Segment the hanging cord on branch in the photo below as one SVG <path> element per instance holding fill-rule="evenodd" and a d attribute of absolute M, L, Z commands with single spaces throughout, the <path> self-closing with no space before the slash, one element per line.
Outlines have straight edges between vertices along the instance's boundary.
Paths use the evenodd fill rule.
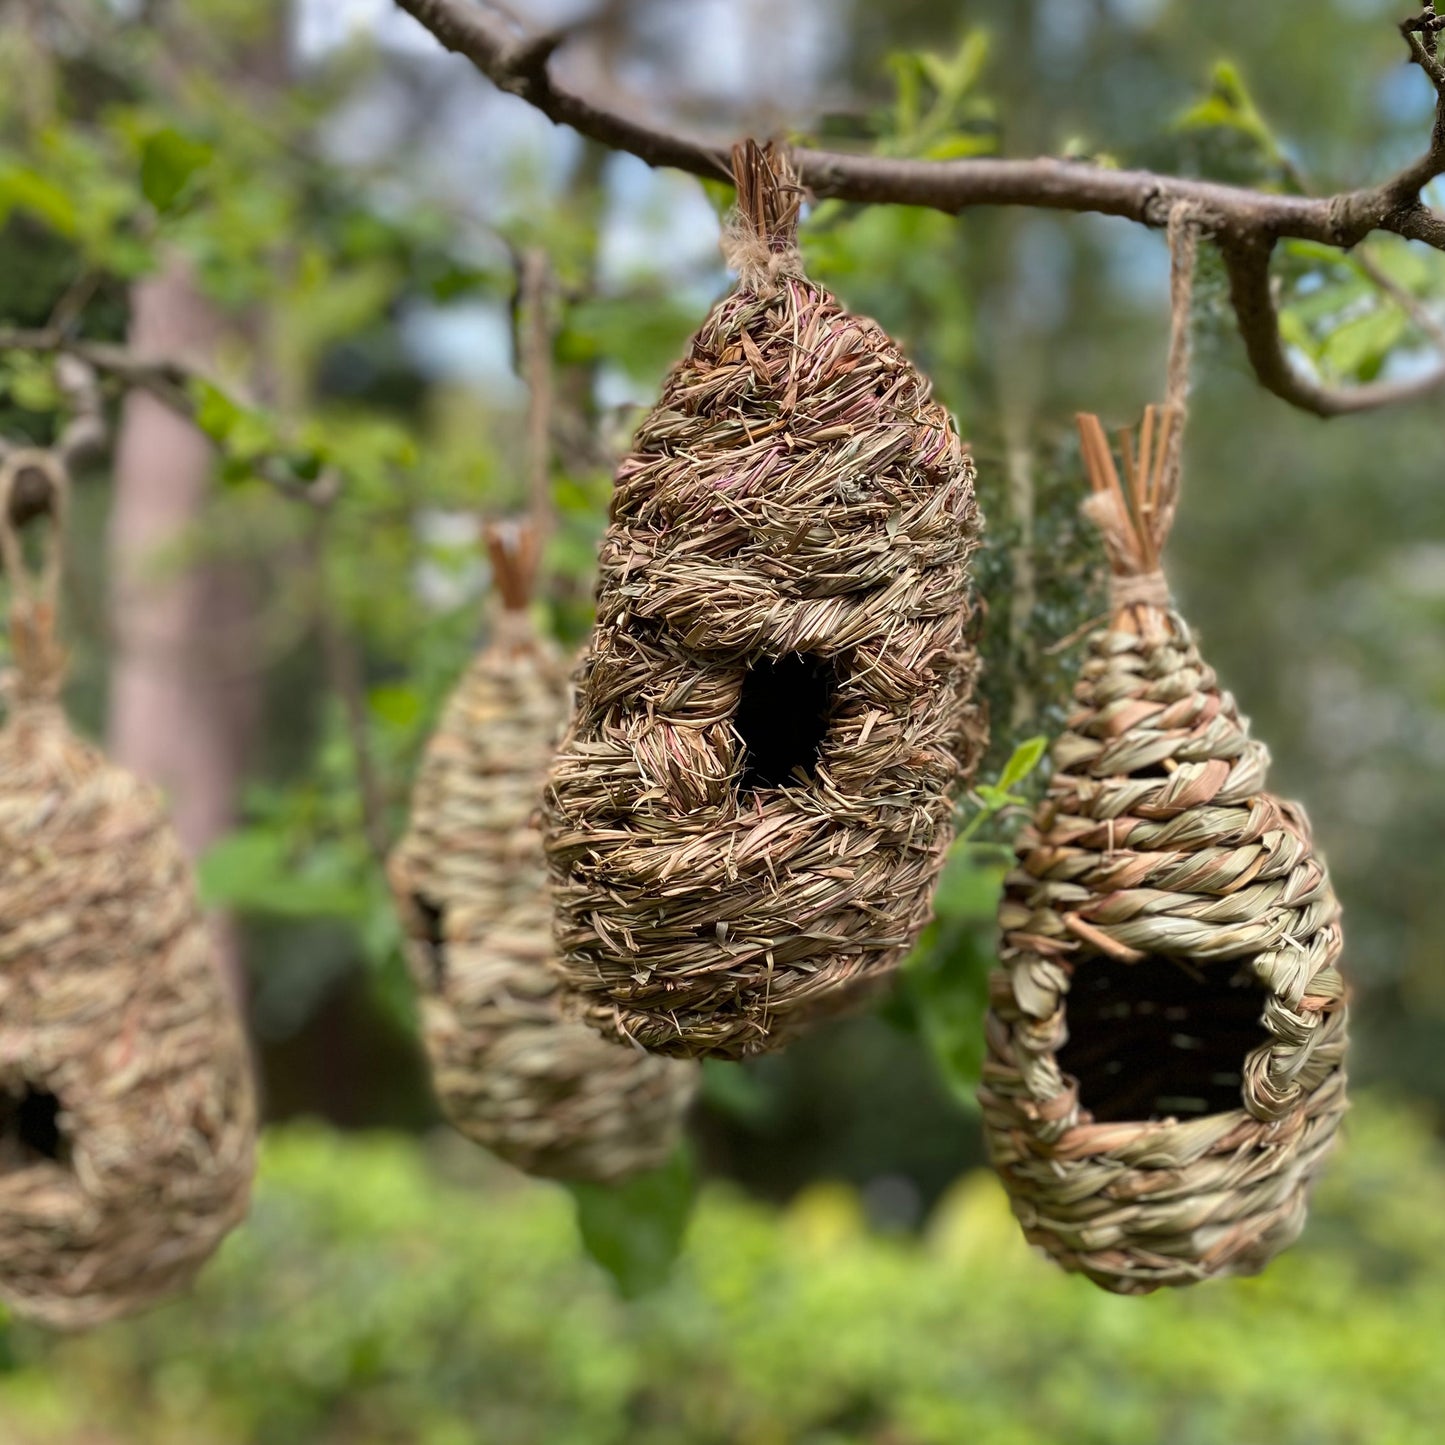
<path fill-rule="evenodd" d="M 1199 221 L 1192 205 L 1181 201 L 1170 214 L 1168 230 L 1171 258 L 1170 334 L 1164 404 L 1146 406 L 1136 454 L 1132 432 L 1125 427 L 1118 434 L 1124 476 L 1122 481 L 1098 416 L 1082 412 L 1077 418 L 1085 469 L 1093 492 L 1083 508 L 1102 534 L 1111 567 L 1110 607 L 1117 616 L 1134 607 L 1170 608 L 1170 592 L 1162 568 L 1162 553 L 1177 511 L 1182 476 L 1182 450 L 1191 370 L 1193 285 L 1197 264 Z"/>
<path fill-rule="evenodd" d="M 63 570 L 63 556 L 69 509 L 69 479 L 64 463 L 55 451 L 36 448 L 11 448 L 0 461 L 0 555 L 9 589 L 9 625 L 15 671 L 10 681 L 8 702 L 15 708 L 53 704 L 59 697 L 65 670 L 65 654 L 56 634 Z M 42 484 L 49 498 L 45 509 L 49 521 L 40 541 L 38 564 L 30 561 L 14 515 L 14 502 L 23 487 L 33 491 Z"/>
<path fill-rule="evenodd" d="M 552 311 L 556 280 L 546 251 L 530 247 L 516 256 L 517 286 L 514 304 L 514 345 L 517 367 L 528 389 L 525 442 L 527 477 L 527 504 L 538 557 L 534 565 L 538 566 L 555 523 L 551 483 L 551 429 L 554 400 L 552 361 L 555 328 Z"/>
<path fill-rule="evenodd" d="M 557 521 L 551 483 L 553 413 L 556 399 L 553 373 L 555 275 L 548 253 L 535 247 L 513 254 L 517 280 L 513 303 L 514 362 L 528 390 L 525 427 L 526 509 L 523 515 L 483 523 L 483 544 L 492 568 L 493 586 L 502 606 L 496 621 L 496 645 L 505 648 L 529 648 L 536 637 L 528 611 L 535 596 L 546 587 L 544 554 Z"/>

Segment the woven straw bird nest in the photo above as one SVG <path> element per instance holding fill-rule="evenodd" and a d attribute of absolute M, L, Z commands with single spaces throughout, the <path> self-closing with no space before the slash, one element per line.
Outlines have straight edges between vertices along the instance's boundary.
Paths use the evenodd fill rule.
<path fill-rule="evenodd" d="M 972 464 L 927 382 L 875 323 L 853 316 L 802 274 L 794 237 L 799 195 L 779 157 L 751 146 L 738 157 L 739 221 L 729 241 L 740 282 L 703 323 L 619 468 L 601 555 L 595 636 L 581 664 L 575 721 L 554 762 L 545 807 L 562 973 L 576 1009 L 598 1029 L 667 1054 L 739 1056 L 778 1046 L 804 1022 L 851 1002 L 895 967 L 930 915 L 930 898 L 952 831 L 953 800 L 978 747 L 981 721 L 969 701 L 977 663 L 964 635 L 970 613 L 966 565 L 980 533 Z"/>
<path fill-rule="evenodd" d="M 566 714 L 568 688 L 564 669 L 552 647 L 533 633 L 523 611 L 504 612 L 494 641 L 475 658 L 444 711 L 417 778 L 409 829 L 392 857 L 390 875 L 408 939 L 407 953 L 421 1002 L 425 1044 L 442 1108 L 459 1131 L 531 1174 L 605 1183 L 661 1164 L 676 1147 L 698 1082 L 698 1066 L 657 1057 L 605 1040 L 582 1024 L 561 1017 L 557 984 L 546 965 L 552 950 L 552 920 L 541 842 L 533 821 L 546 768 Z M 507 556 L 494 544 L 499 577 L 506 577 Z M 526 587 L 512 584 L 513 601 L 524 607 Z"/>
<path fill-rule="evenodd" d="M 72 734 L 57 702 L 63 660 L 51 634 L 57 562 L 37 592 L 26 581 L 18 539 L 8 524 L 10 488 L 0 486 L 0 538 L 12 591 L 11 621 L 17 672 L 0 741 L 0 1298 L 18 1314 L 62 1329 L 93 1325 L 141 1308 L 184 1286 L 246 1211 L 253 1168 L 254 1112 L 247 1048 L 221 979 L 208 929 L 199 914 L 191 874 L 156 793 Z"/>
<path fill-rule="evenodd" d="M 1116 576 L 1111 622 L 1093 636 L 1076 690 L 1077 709 L 1054 747 L 1054 774 L 1046 798 L 1021 838 L 1002 907 L 1002 968 L 993 981 L 981 1101 L 991 1153 L 1029 1240 L 1110 1290 L 1133 1294 L 1222 1274 L 1254 1272 L 1294 1239 L 1303 1225 L 1307 1194 L 1344 1112 L 1346 1025 L 1338 909 L 1303 811 L 1264 790 L 1268 758 L 1170 606 L 1157 559 L 1174 503 L 1159 491 L 1177 417 L 1150 412 L 1137 473 L 1125 447 L 1131 495 L 1144 504 L 1132 516 L 1096 420 L 1080 419 L 1095 496 L 1090 509 L 1104 530 Z"/>

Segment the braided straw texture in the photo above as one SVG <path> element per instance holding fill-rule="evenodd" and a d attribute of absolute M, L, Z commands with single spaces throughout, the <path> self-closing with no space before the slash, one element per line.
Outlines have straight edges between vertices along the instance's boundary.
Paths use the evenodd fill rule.
<path fill-rule="evenodd" d="M 993 978 L 981 1099 L 989 1150 L 1029 1240 L 1111 1291 L 1134 1294 L 1223 1274 L 1255 1272 L 1296 1237 L 1304 1222 L 1307 1194 L 1345 1109 L 1346 1020 L 1338 907 L 1302 810 L 1265 792 L 1268 755 L 1198 652 L 1182 619 L 1165 605 L 1138 599 L 1150 587 L 1117 587 L 1114 619 L 1094 635 L 1076 690 L 1077 709 L 1053 749 L 1054 774 L 1045 800 L 1020 838 L 1001 909 L 1002 967 Z"/>
<path fill-rule="evenodd" d="M 444 711 L 415 783 L 410 825 L 390 862 L 391 879 L 408 939 L 407 953 L 421 1003 L 424 1040 L 441 1106 L 459 1131 L 531 1174 L 581 1181 L 611 1181 L 661 1164 L 676 1147 L 698 1082 L 698 1067 L 606 1041 L 580 1023 L 561 1018 L 556 982 L 545 965 L 552 950 L 552 921 L 541 842 L 533 821 L 543 777 L 568 704 L 565 673 L 551 648 L 533 638 L 491 646 L 475 658 Z"/>
<path fill-rule="evenodd" d="M 155 792 L 73 735 L 53 699 L 18 702 L 0 735 L 0 1298 L 19 1315 L 59 1328 L 87 1327 L 137 1310 L 186 1285 L 225 1235 L 246 1213 L 253 1167 L 254 1111 L 249 1063 L 241 1029 L 224 991 L 207 928 L 197 910 L 191 874 Z"/>
<path fill-rule="evenodd" d="M 741 1056 L 779 1046 L 804 1024 L 856 1001 L 893 970 L 930 916 L 932 892 L 952 831 L 953 798 L 981 743 L 982 721 L 969 702 L 977 664 L 964 636 L 970 613 L 966 565 L 980 533 L 972 464 L 927 382 L 874 322 L 849 315 L 830 294 L 795 274 L 788 251 L 773 248 L 774 266 L 753 265 L 702 325 L 616 474 L 609 524 L 600 551 L 596 633 L 580 667 L 576 719 L 555 760 L 544 804 L 562 973 L 579 1013 L 600 1030 L 667 1054 Z M 750 667 L 809 676 L 824 698 L 811 770 L 758 779 L 740 715 Z M 764 751 L 797 726 L 810 703 L 780 695 L 758 707 Z"/>

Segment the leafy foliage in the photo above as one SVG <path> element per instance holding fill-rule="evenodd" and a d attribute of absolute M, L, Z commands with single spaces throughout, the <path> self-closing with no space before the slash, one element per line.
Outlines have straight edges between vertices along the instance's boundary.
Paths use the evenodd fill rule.
<path fill-rule="evenodd" d="M 680 1252 L 697 1191 L 697 1175 L 690 1151 L 683 1147 L 661 1167 L 614 1185 L 577 1183 L 569 1186 L 576 1204 L 579 1236 L 591 1257 L 611 1275 L 624 1298 L 635 1298 L 665 1283 Z"/>
<path fill-rule="evenodd" d="M 858 1195 L 839 1184 L 817 1184 L 777 1211 L 708 1187 L 672 1284 L 630 1304 L 578 1253 L 565 1192 L 433 1153 L 395 1137 L 344 1138 L 304 1124 L 272 1133 L 251 1223 L 224 1246 L 193 1298 L 82 1339 L 49 1338 L 14 1326 L 0 1383 L 0 1434 L 16 1445 L 337 1445 L 533 1445 L 759 1445 L 958 1445 L 1050 1445 L 1063 1440 L 1109 1445 L 1234 1441 L 1276 1445 L 1415 1445 L 1434 1436 L 1445 1366 L 1445 1230 L 1435 1204 L 1445 1187 L 1445 1159 L 1420 1116 L 1368 1099 L 1320 1193 L 1306 1239 L 1262 1277 L 1138 1300 L 1109 1297 L 1030 1254 L 993 1179 L 980 1173 L 960 1179 L 914 1241 L 882 1238 L 867 1229 Z"/>

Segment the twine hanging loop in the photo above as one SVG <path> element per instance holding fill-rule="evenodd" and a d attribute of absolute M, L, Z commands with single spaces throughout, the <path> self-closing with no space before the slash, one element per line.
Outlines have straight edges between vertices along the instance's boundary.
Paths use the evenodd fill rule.
<path fill-rule="evenodd" d="M 1178 510 L 1182 476 L 1182 452 L 1192 360 L 1191 315 L 1200 226 L 1198 208 L 1189 202 L 1177 202 L 1169 214 L 1168 231 L 1171 260 L 1170 334 L 1164 404 L 1146 406 L 1136 453 L 1133 433 L 1125 428 L 1118 435 L 1122 477 L 1098 417 L 1085 412 L 1077 416 L 1084 466 L 1092 490 L 1083 510 L 1101 532 L 1111 567 L 1110 608 L 1116 617 L 1144 607 L 1167 613 L 1171 606 L 1169 587 L 1162 569 L 1162 554 Z"/>
<path fill-rule="evenodd" d="M 65 669 L 65 656 L 56 633 L 69 505 L 69 479 L 66 467 L 53 451 L 39 448 L 15 448 L 0 459 L 0 555 L 10 590 L 9 621 L 15 668 L 12 701 L 16 706 L 54 702 L 59 696 Z M 14 518 L 14 504 L 23 477 L 36 473 L 44 477 L 48 490 L 48 525 L 41 539 L 38 563 L 30 561 Z"/>
<path fill-rule="evenodd" d="M 725 228 L 722 240 L 723 255 L 730 269 L 738 271 L 740 286 L 767 298 L 775 294 L 781 278 L 802 276 L 802 259 L 797 243 L 797 223 L 804 193 L 785 150 L 772 141 L 762 146 L 750 139 L 733 149 L 733 168 L 738 200 Z"/>

